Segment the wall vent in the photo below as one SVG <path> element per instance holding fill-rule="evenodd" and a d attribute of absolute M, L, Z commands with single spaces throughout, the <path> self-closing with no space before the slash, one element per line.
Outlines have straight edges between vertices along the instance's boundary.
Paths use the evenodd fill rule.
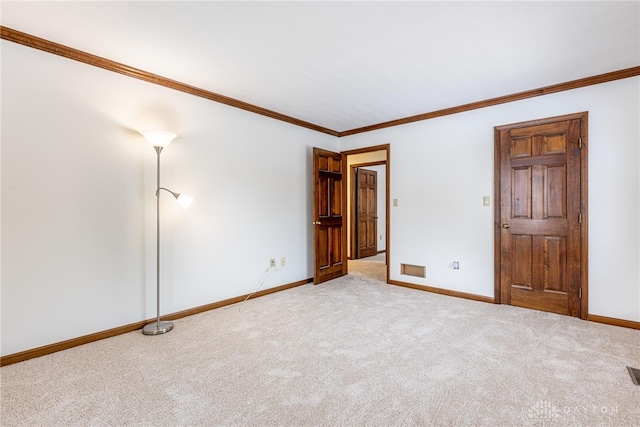
<path fill-rule="evenodd" d="M 628 370 L 632 380 L 635 385 L 640 385 L 640 369 L 630 368 L 632 367 L 627 367 Z"/>
<path fill-rule="evenodd" d="M 426 277 L 426 268 L 425 266 L 421 266 L 406 264 L 401 264 L 401 274 L 406 275 L 424 278 Z"/>

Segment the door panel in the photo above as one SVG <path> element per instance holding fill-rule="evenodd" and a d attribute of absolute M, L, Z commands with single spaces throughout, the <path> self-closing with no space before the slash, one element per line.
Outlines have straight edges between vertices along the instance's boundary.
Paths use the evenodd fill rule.
<path fill-rule="evenodd" d="M 567 239 L 560 237 L 546 236 L 544 240 L 543 253 L 543 258 L 545 267 L 544 271 L 545 275 L 542 288 L 546 291 L 552 291 L 566 293 L 568 292 L 567 285 L 567 276 L 566 272 L 567 256 Z"/>
<path fill-rule="evenodd" d="M 544 170 L 545 176 L 543 177 L 544 187 L 543 202 L 544 200 L 544 219 L 567 219 L 567 205 L 565 202 L 567 199 L 566 189 L 567 185 L 567 164 L 555 165 L 547 166 Z"/>
<path fill-rule="evenodd" d="M 582 166 L 587 161 L 582 146 L 583 115 L 575 115 L 496 128 L 497 194 L 496 269 L 496 302 L 575 316 L 583 315 L 581 302 L 583 270 L 583 253 L 586 249 L 581 227 L 583 186 Z"/>
<path fill-rule="evenodd" d="M 531 167 L 525 167 L 523 168 L 513 168 L 512 173 L 513 174 L 512 181 L 512 218 L 523 218 L 530 219 L 532 214 L 531 203 L 532 171 Z"/>
<path fill-rule="evenodd" d="M 346 253 L 344 249 L 346 245 L 346 235 L 345 218 L 343 214 L 345 207 L 345 202 L 342 197 L 343 191 L 343 162 L 341 154 L 314 147 L 313 151 L 314 197 L 313 217 L 314 235 L 314 283 L 318 284 L 343 275 L 347 273 Z"/>
<path fill-rule="evenodd" d="M 530 235 L 514 235 L 512 239 L 513 257 L 514 265 L 512 269 L 512 277 L 510 281 L 514 286 L 518 286 L 522 288 L 532 289 L 532 280 L 531 276 L 532 270 L 532 239 Z"/>

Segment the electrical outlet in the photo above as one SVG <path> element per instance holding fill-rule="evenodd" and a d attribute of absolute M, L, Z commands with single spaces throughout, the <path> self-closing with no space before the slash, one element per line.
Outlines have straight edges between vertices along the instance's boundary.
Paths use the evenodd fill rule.
<path fill-rule="evenodd" d="M 284 267 L 286 264 L 286 259 L 285 257 L 281 257 L 280 262 L 282 267 Z"/>
<path fill-rule="evenodd" d="M 276 266 L 276 260 L 275 258 L 271 258 L 270 261 L 270 268 L 275 268 Z"/>

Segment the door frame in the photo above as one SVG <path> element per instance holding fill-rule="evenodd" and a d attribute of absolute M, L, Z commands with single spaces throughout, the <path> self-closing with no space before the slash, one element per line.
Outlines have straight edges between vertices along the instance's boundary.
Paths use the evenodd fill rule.
<path fill-rule="evenodd" d="M 390 276 L 390 267 L 389 263 L 391 250 L 390 237 L 390 186 L 391 182 L 390 178 L 391 174 L 391 167 L 390 144 L 385 144 L 358 149 L 341 151 L 346 166 L 349 155 L 353 155 L 367 153 L 382 151 L 386 152 L 386 162 L 378 162 L 378 164 L 385 164 L 386 168 L 385 181 L 386 185 L 385 194 L 385 216 L 386 220 L 385 229 L 386 249 L 385 253 L 386 275 L 386 280 L 389 284 Z M 343 187 L 343 192 L 345 199 L 347 199 L 347 180 L 344 180 Z M 353 209 L 351 201 L 347 200 L 349 210 Z M 353 239 L 351 243 L 353 245 Z"/>
<path fill-rule="evenodd" d="M 580 161 L 581 165 L 580 178 L 581 196 L 580 207 L 581 219 L 580 240 L 581 260 L 580 264 L 581 276 L 580 284 L 581 294 L 580 318 L 586 320 L 588 315 L 588 189 L 588 112 L 577 113 L 533 120 L 494 127 L 494 300 L 495 304 L 501 304 L 501 234 L 501 189 L 500 185 L 501 179 L 500 134 L 502 130 L 539 125 L 561 121 L 580 119 L 581 139 Z"/>
<path fill-rule="evenodd" d="M 350 239 L 349 252 L 350 254 L 349 259 L 358 259 L 356 256 L 358 252 L 357 247 L 357 211 L 356 207 L 358 198 L 358 189 L 359 187 L 357 181 L 356 170 L 361 168 L 365 169 L 369 166 L 376 166 L 385 165 L 385 176 L 386 174 L 386 168 L 387 162 L 385 161 L 370 162 L 359 164 L 353 164 L 350 166 L 351 196 L 349 203 L 349 207 L 350 219 L 349 223 Z M 356 240 L 354 243 L 354 237 Z"/>

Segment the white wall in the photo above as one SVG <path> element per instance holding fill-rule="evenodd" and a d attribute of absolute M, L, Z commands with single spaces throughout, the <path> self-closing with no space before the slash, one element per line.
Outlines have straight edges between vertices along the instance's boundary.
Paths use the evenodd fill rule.
<path fill-rule="evenodd" d="M 400 202 L 391 212 L 391 278 L 489 296 L 493 295 L 493 207 L 482 207 L 482 196 L 493 194 L 493 126 L 589 110 L 589 239 L 590 314 L 640 321 L 640 127 L 640 78 L 628 79 L 345 138 L 339 142 L 334 138 L 10 43 L 2 40 L 1 219 L 1 288 L 2 356 L 149 318 L 155 316 L 155 153 L 136 131 L 151 128 L 164 128 L 180 135 L 163 153 L 163 186 L 193 195 L 196 200 L 186 212 L 166 196 L 162 198 L 162 313 L 169 313 L 252 292 L 266 270 L 269 258 L 287 257 L 287 266 L 274 270 L 263 289 L 304 279 L 312 276 L 311 183 L 311 146 L 345 150 L 391 143 L 391 196 Z M 400 262 L 427 265 L 427 279 L 423 281 L 399 274 Z M 460 260 L 461 269 L 455 272 L 449 264 Z"/>
<path fill-rule="evenodd" d="M 313 276 L 311 213 L 311 146 L 337 151 L 337 138 L 294 126 L 7 42 L 2 40 L 1 231 L 2 246 L 1 285 L 2 356 L 155 317 L 155 152 L 137 131 L 156 127 L 176 132 L 179 136 L 162 154 L 162 186 L 196 197 L 192 205 L 185 211 L 164 192 L 161 198 L 162 228 L 162 313 L 174 312 L 253 292 L 264 274 L 270 258 L 286 257 L 286 266 L 273 270 L 262 288 L 269 288 L 309 278 Z"/>
<path fill-rule="evenodd" d="M 398 198 L 398 207 L 391 207 L 390 279 L 493 297 L 493 207 L 482 207 L 482 197 L 490 194 L 493 206 L 493 174 L 494 126 L 584 111 L 589 111 L 589 314 L 640 321 L 640 78 L 636 77 L 574 90 L 347 137 L 340 139 L 340 150 L 347 150 L 387 143 L 391 144 L 391 181 L 390 198 Z M 400 262 L 427 266 L 427 278 L 423 279 L 400 275 Z M 455 260 L 460 261 L 460 269 L 454 271 L 450 263 Z"/>

